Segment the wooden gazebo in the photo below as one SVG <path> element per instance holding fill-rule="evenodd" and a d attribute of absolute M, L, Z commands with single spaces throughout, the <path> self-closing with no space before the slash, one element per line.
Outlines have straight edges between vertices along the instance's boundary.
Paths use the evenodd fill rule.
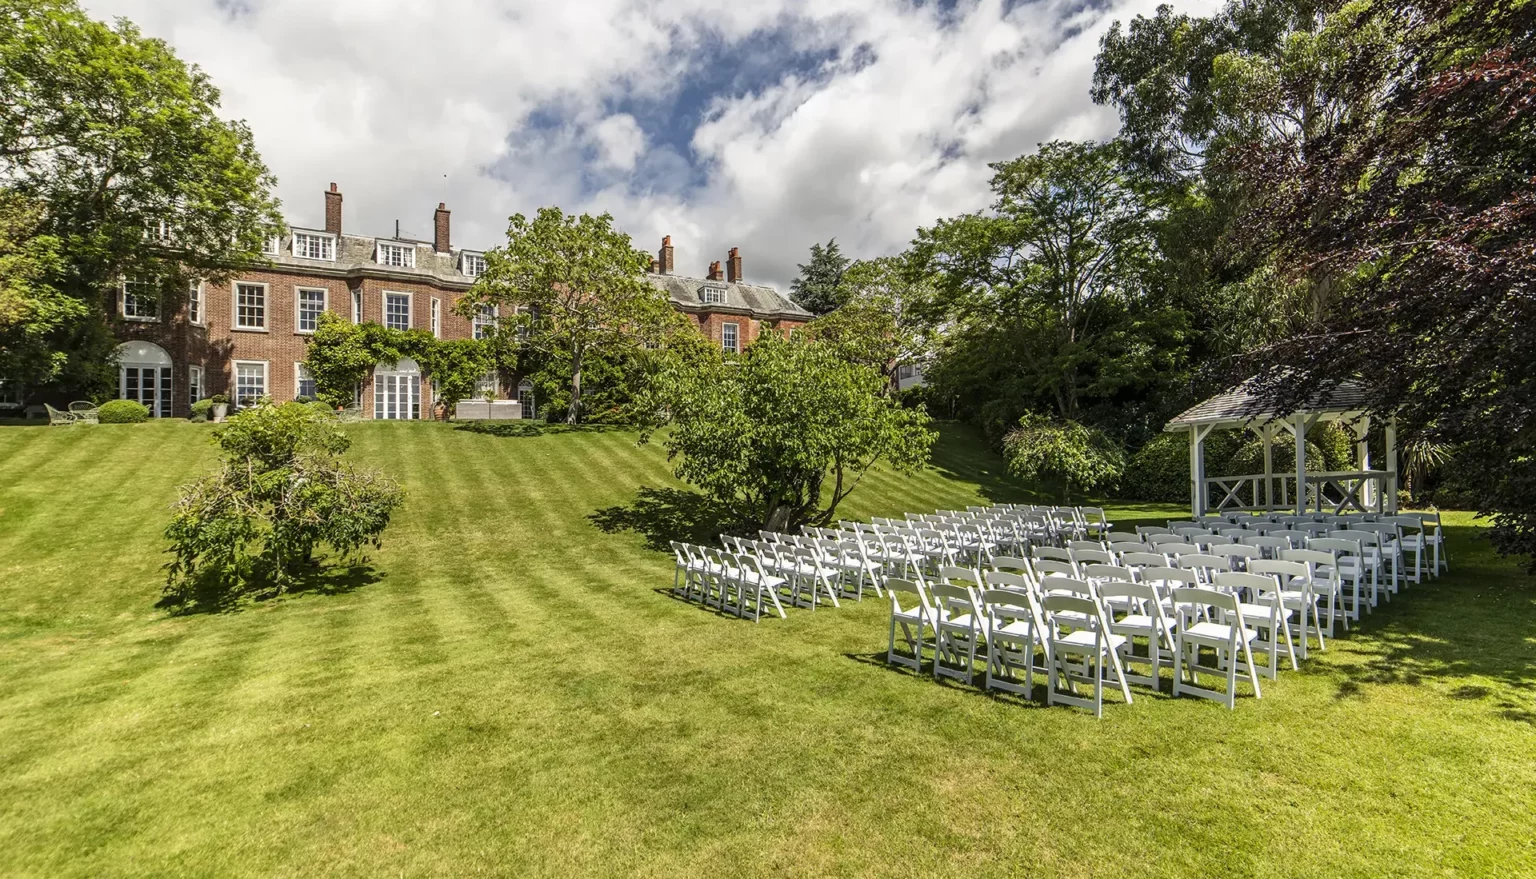
<path fill-rule="evenodd" d="M 1253 391 L 1251 381 L 1228 390 L 1185 411 L 1166 425 L 1167 432 L 1189 432 L 1190 442 L 1191 493 L 1193 516 L 1233 509 L 1264 511 L 1293 510 L 1299 514 L 1307 511 L 1396 513 L 1398 480 L 1395 417 L 1384 426 L 1385 469 L 1372 469 L 1367 436 L 1372 421 L 1365 410 L 1365 392 L 1360 385 L 1347 382 L 1317 393 L 1296 411 L 1283 414 L 1270 410 Z M 1262 441 L 1264 473 L 1213 478 L 1206 475 L 1205 449 L 1207 437 L 1216 429 L 1252 430 Z M 1306 431 L 1325 421 L 1335 421 L 1355 438 L 1358 470 L 1307 473 Z M 1274 471 L 1275 440 L 1289 433 L 1294 443 L 1294 473 Z"/>

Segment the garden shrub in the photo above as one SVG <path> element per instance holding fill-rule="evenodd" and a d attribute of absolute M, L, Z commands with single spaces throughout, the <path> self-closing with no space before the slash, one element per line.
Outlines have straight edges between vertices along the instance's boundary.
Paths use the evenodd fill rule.
<path fill-rule="evenodd" d="M 315 413 L 327 416 L 335 416 L 335 410 L 328 404 L 324 402 L 316 400 L 310 400 L 301 404 Z"/>
<path fill-rule="evenodd" d="M 1074 486 L 1086 490 L 1112 487 L 1122 474 L 1126 464 L 1123 450 L 1101 430 L 1074 421 L 1055 419 L 1031 412 L 1021 417 L 1017 426 L 1004 437 L 1004 452 L 1010 472 L 1023 479 L 1058 482 L 1062 485 L 1062 500 L 1067 501 Z"/>
<path fill-rule="evenodd" d="M 190 419 L 194 422 L 206 422 L 210 418 L 213 405 L 213 399 L 203 399 L 192 404 L 190 408 Z"/>
<path fill-rule="evenodd" d="M 113 400 L 102 404 L 98 410 L 98 420 L 102 423 L 140 423 L 145 422 L 149 419 L 150 413 L 148 408 L 139 402 L 131 400 Z"/>

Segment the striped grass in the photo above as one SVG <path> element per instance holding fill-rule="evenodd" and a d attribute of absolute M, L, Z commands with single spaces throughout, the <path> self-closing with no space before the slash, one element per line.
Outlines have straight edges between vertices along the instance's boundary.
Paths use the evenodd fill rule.
<path fill-rule="evenodd" d="M 752 625 L 669 599 L 673 564 L 636 532 L 599 530 L 591 514 L 634 503 L 640 488 L 676 488 L 661 452 L 620 431 L 501 437 L 434 424 L 352 425 L 355 459 L 391 472 L 409 495 L 368 575 L 335 590 L 302 593 L 221 613 L 171 616 L 156 608 L 163 528 L 176 487 L 213 463 L 205 426 L 157 423 L 73 428 L 0 427 L 0 875 L 553 875 L 1508 876 L 1536 873 L 1536 596 L 1529 578 L 1491 554 L 1469 515 L 1450 515 L 1454 574 L 1411 590 L 1236 710 L 1136 689 L 1134 705 L 1110 704 L 1102 721 L 1072 709 L 1040 707 L 885 666 L 885 606 L 876 599 Z M 970 431 L 946 427 L 932 467 L 915 477 L 873 473 L 843 511 L 852 518 L 1032 497 Z M 1125 505 L 1112 510 L 1117 524 L 1168 518 L 1179 508 Z"/>

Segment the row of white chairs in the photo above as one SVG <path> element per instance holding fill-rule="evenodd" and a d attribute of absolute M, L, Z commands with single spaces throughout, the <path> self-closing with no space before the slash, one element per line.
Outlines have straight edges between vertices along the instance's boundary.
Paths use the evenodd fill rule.
<path fill-rule="evenodd" d="M 1415 558 L 1413 582 L 1421 582 L 1423 573 L 1438 577 L 1442 571 L 1449 571 L 1449 557 L 1445 544 L 1442 519 L 1438 511 L 1396 514 L 1365 513 L 1343 514 L 1313 513 L 1298 515 L 1271 513 L 1233 513 L 1205 516 L 1195 520 L 1169 522 L 1166 531 L 1170 533 L 1191 529 L 1231 535 L 1235 531 L 1249 531 L 1264 534 L 1288 530 L 1314 530 L 1320 527 L 1336 530 L 1361 526 L 1387 526 L 1397 531 L 1396 538 Z M 1160 532 L 1166 529 L 1142 527 L 1137 529 L 1139 533 Z"/>
<path fill-rule="evenodd" d="M 984 687 L 1032 695 L 1035 672 L 1048 674 L 1046 702 L 1086 706 L 1101 714 L 1106 683 L 1131 701 L 1131 684 L 1158 687 L 1160 669 L 1173 669 L 1173 692 L 1214 699 L 1234 708 L 1239 677 L 1261 697 L 1260 675 L 1274 679 L 1284 664 L 1297 669 L 1314 641 L 1323 650 L 1339 621 L 1346 627 L 1371 605 L 1383 557 L 1363 542 L 1375 533 L 1341 530 L 1333 536 L 1303 538 L 1303 545 L 1260 547 L 1225 555 L 1160 551 L 1171 544 L 1141 544 L 1141 549 L 1098 550 L 1088 547 L 1033 547 L 1029 557 L 996 557 L 987 568 L 944 567 L 934 579 L 891 578 L 885 582 L 890 601 L 888 662 L 921 669 L 928 652 L 935 676 L 973 680 L 978 660 L 984 663 Z M 1225 677 L 1225 689 L 1215 690 L 1201 684 L 1200 675 Z M 1079 685 L 1092 687 L 1091 698 L 1076 692 Z"/>

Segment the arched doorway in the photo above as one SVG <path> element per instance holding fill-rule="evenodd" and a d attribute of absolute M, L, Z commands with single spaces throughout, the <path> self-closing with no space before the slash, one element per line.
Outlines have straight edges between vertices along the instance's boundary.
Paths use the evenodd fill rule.
<path fill-rule="evenodd" d="M 172 360 L 162 347 L 150 342 L 130 341 L 117 346 L 119 369 L 119 398 L 134 400 L 146 406 L 152 417 L 170 417 L 172 402 Z"/>
<path fill-rule="evenodd" d="M 521 418 L 532 419 L 536 417 L 536 406 L 533 383 L 525 379 L 518 386 L 517 392 L 520 405 Z"/>
<path fill-rule="evenodd" d="M 419 418 L 420 404 L 421 376 L 419 368 L 413 359 L 403 358 L 394 364 L 380 364 L 374 370 L 374 418 L 385 420 L 413 420 Z"/>

